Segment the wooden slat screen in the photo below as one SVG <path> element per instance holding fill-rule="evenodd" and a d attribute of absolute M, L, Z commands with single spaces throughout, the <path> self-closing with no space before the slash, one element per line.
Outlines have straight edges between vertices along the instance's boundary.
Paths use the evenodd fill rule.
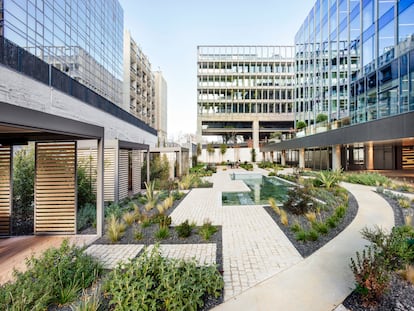
<path fill-rule="evenodd" d="M 112 203 L 115 199 L 115 161 L 116 151 L 114 148 L 110 148 L 106 149 L 105 147 L 104 154 L 104 201 L 112 201 Z"/>
<path fill-rule="evenodd" d="M 11 205 L 11 188 L 10 190 L 11 182 L 11 146 L 0 146 L 0 236 L 10 235 L 10 227 Z"/>
<path fill-rule="evenodd" d="M 114 201 L 115 177 L 115 149 L 111 148 L 105 148 L 104 153 L 104 201 Z M 90 172 L 94 182 L 93 187 L 94 192 L 96 195 L 96 188 L 97 166 L 97 149 L 78 149 L 77 153 L 78 157 L 78 163 L 90 163 L 92 168 Z"/>
<path fill-rule="evenodd" d="M 76 182 L 75 178 L 76 174 L 76 142 L 65 142 L 63 143 L 36 143 L 36 165 L 35 188 L 35 234 L 56 233 L 76 233 Z"/>
<path fill-rule="evenodd" d="M 407 146 L 402 148 L 402 163 L 403 169 L 413 169 L 414 167 L 414 146 Z"/>
<path fill-rule="evenodd" d="M 128 195 L 128 174 L 129 176 L 128 167 L 128 157 L 129 151 L 124 149 L 120 149 L 119 152 L 119 172 L 118 170 L 119 178 L 119 200 L 121 200 L 127 197 Z"/>

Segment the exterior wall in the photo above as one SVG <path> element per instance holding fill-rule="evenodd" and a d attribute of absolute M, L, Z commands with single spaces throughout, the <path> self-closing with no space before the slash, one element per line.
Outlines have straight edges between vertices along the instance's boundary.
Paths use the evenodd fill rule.
<path fill-rule="evenodd" d="M 4 16 L 0 22 L 0 34 L 45 61 L 50 63 L 116 104 L 121 106 L 122 79 L 123 9 L 117 0 L 98 0 L 94 1 L 70 0 L 46 0 L 39 2 L 35 5 L 33 1 L 2 0 L 4 7 Z"/>
<path fill-rule="evenodd" d="M 197 129 L 198 141 L 201 142 L 201 135 L 221 135 L 225 141 L 233 141 L 242 136 L 244 140 L 253 139 L 253 146 L 258 149 L 259 141 L 269 137 L 271 133 L 277 131 L 288 132 L 293 126 L 294 115 L 293 111 L 294 59 L 293 47 L 287 46 L 198 46 L 198 53 L 197 90 L 198 94 Z"/>
<path fill-rule="evenodd" d="M 144 122 L 152 127 L 156 127 L 154 75 L 151 70 L 151 64 L 147 56 L 142 51 L 130 35 L 129 31 L 125 31 L 124 36 L 124 78 L 123 91 L 124 89 L 123 107 L 128 111 Z"/>
<path fill-rule="evenodd" d="M 155 82 L 155 127 L 158 132 L 158 138 L 159 146 L 165 146 L 167 139 L 167 84 L 165 80 L 162 75 L 161 71 L 154 72 Z"/>
<path fill-rule="evenodd" d="M 305 120 L 310 125 L 319 113 L 327 114 L 329 122 L 349 117 L 351 125 L 361 123 L 414 110 L 413 84 L 414 78 L 414 25 L 411 21 L 414 14 L 414 1 L 346 0 L 338 1 L 318 0 L 297 33 L 295 38 L 296 54 L 296 120 Z"/>
<path fill-rule="evenodd" d="M 23 75 L 0 65 L 0 101 L 23 107 L 48 113 L 59 116 L 100 126 L 105 125 L 105 139 L 116 139 L 139 143 L 142 143 L 154 146 L 157 142 L 156 136 L 151 134 L 146 131 L 92 106 L 88 105 L 83 102 Z"/>

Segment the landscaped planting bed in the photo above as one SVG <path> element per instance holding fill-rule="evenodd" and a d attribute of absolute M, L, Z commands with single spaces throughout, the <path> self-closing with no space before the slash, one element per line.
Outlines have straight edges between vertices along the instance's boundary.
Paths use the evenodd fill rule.
<path fill-rule="evenodd" d="M 340 178 L 340 172 L 321 172 L 313 174 L 313 178 L 307 178 L 305 179 L 301 176 L 282 176 L 289 180 L 295 182 L 299 185 L 288 192 L 288 200 L 283 205 L 270 199 L 269 202 L 270 206 L 265 206 L 265 209 L 293 244 L 302 256 L 307 257 L 324 245 L 343 230 L 354 218 L 357 212 L 358 206 L 353 196 L 344 189 L 338 186 Z"/>
<path fill-rule="evenodd" d="M 403 193 L 399 194 L 394 193 L 389 190 L 384 190 L 383 187 L 378 187 L 377 191 L 390 205 L 394 211 L 395 226 L 392 232 L 385 232 L 379 228 L 373 231 L 365 230 L 362 235 L 371 243 L 370 247 L 365 250 L 365 253 L 360 253 L 353 258 L 354 262 L 354 272 L 356 284 L 356 289 L 344 300 L 344 305 L 351 310 L 360 311 L 370 310 L 374 311 L 391 310 L 403 311 L 408 310 L 414 310 L 414 229 L 412 225 L 412 216 L 414 213 L 414 204 Z M 359 263 L 358 256 L 360 257 Z"/>

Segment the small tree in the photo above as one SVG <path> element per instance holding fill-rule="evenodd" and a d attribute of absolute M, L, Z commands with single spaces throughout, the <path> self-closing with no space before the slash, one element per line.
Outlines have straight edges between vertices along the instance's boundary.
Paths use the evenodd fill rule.
<path fill-rule="evenodd" d="M 256 162 L 256 152 L 255 148 L 252 148 L 251 153 L 251 160 L 253 163 Z"/>
<path fill-rule="evenodd" d="M 317 115 L 316 119 L 316 123 L 318 123 L 323 122 L 328 120 L 328 116 L 325 114 L 320 113 L 320 114 Z"/>
<path fill-rule="evenodd" d="M 222 159 L 222 161 L 223 161 L 225 153 L 226 153 L 227 149 L 227 145 L 223 143 L 223 144 L 220 145 L 220 151 Z"/>
<path fill-rule="evenodd" d="M 214 155 L 215 151 L 214 147 L 212 143 L 209 143 L 207 146 L 206 150 L 210 157 Z"/>
<path fill-rule="evenodd" d="M 306 127 L 307 126 L 306 122 L 305 122 L 301 120 L 299 120 L 296 124 L 296 129 L 299 130 L 300 130 Z"/>

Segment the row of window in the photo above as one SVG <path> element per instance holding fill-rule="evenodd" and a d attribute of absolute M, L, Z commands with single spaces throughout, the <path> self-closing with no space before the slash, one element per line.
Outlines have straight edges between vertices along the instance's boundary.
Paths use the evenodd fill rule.
<path fill-rule="evenodd" d="M 207 114 L 218 114 L 247 113 L 292 113 L 292 103 L 234 103 L 230 104 L 218 103 L 208 103 L 204 104 L 198 104 L 198 113 L 202 115 Z"/>

